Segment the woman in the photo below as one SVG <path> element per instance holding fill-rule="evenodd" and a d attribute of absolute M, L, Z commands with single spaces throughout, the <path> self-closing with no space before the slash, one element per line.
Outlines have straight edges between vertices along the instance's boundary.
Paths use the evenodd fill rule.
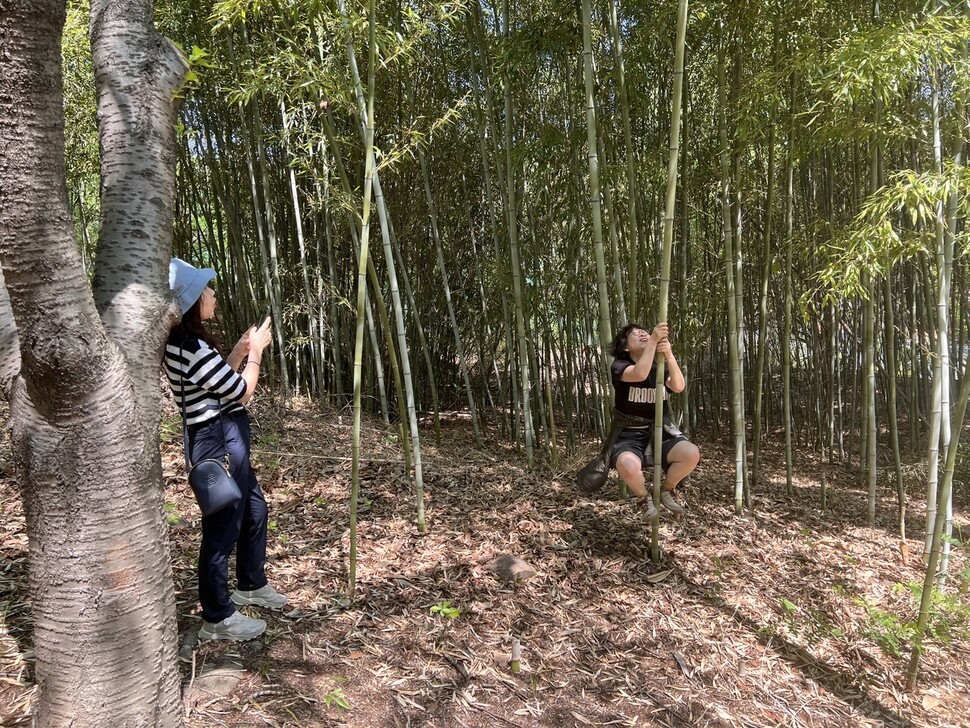
<path fill-rule="evenodd" d="M 635 324 L 629 324 L 617 332 L 610 351 L 615 359 L 610 369 L 615 392 L 615 407 L 619 412 L 653 421 L 655 413 L 656 383 L 656 353 L 664 355 L 666 381 L 661 390 L 666 401 L 669 392 L 679 393 L 685 388 L 685 380 L 670 346 L 667 323 L 658 323 L 651 332 Z M 631 491 L 641 498 L 648 518 L 652 518 L 657 514 L 652 494 L 648 494 L 642 469 L 646 451 L 653 444 L 654 428 L 652 424 L 625 428 L 619 434 L 612 450 L 612 462 Z M 677 487 L 699 462 L 699 451 L 680 431 L 672 427 L 664 427 L 661 464 L 665 474 L 661 494 L 661 503 L 674 513 L 682 513 L 685 509 L 674 494 Z"/>
<path fill-rule="evenodd" d="M 170 264 L 170 287 L 178 298 L 183 320 L 172 329 L 166 347 L 164 366 L 188 431 L 189 461 L 195 463 L 208 458 L 222 460 L 228 452 L 231 473 L 243 494 L 240 502 L 202 518 L 202 541 L 198 561 L 199 596 L 204 622 L 199 633 L 199 639 L 249 640 L 261 635 L 267 626 L 264 620 L 251 618 L 237 611 L 235 606 L 254 605 L 280 610 L 288 600 L 269 586 L 264 572 L 267 536 L 267 505 L 250 465 L 250 423 L 245 407 L 256 388 L 262 356 L 271 343 L 270 320 L 248 330 L 224 359 L 215 340 L 203 323 L 213 317 L 217 305 L 214 291 L 206 284 L 217 275 L 213 269 L 198 269 L 175 257 Z M 228 587 L 228 557 L 237 546 L 236 564 L 237 589 L 230 595 Z"/>

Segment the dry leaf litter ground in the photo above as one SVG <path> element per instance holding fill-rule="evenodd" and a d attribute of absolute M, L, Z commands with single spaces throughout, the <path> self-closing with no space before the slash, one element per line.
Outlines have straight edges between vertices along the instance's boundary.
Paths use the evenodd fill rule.
<path fill-rule="evenodd" d="M 305 404 L 286 410 L 264 406 L 257 416 L 254 459 L 270 508 L 269 578 L 292 602 L 282 613 L 264 613 L 270 624 L 263 638 L 247 643 L 191 643 L 198 625 L 194 563 L 199 543 L 198 514 L 184 479 L 177 417 L 168 422 L 163 454 L 178 606 L 187 726 L 198 726 L 694 726 L 970 726 L 970 649 L 964 623 L 929 644 L 917 693 L 902 692 L 905 657 L 890 657 L 878 644 L 877 610 L 915 620 L 916 599 L 898 583 L 921 582 L 919 492 L 911 487 L 909 559 L 903 560 L 895 533 L 893 492 L 884 477 L 876 529 L 864 527 L 865 495 L 848 472 L 802 457 L 796 462 L 796 496 L 785 497 L 783 455 L 768 449 L 764 482 L 755 492 L 756 512 L 740 518 L 733 516 L 731 453 L 701 441 L 703 461 L 686 494 L 689 515 L 662 523 L 663 560 L 656 566 L 649 559 L 649 526 L 610 483 L 599 498 L 580 497 L 571 476 L 593 449 L 564 464 L 527 473 L 521 456 L 492 436 L 487 451 L 476 450 L 467 421 L 445 422 L 441 446 L 435 446 L 432 430 L 422 432 L 428 533 L 420 536 L 414 526 L 414 504 L 395 438 L 373 421 L 364 432 L 356 599 L 346 600 L 351 418 L 348 413 L 318 413 Z M 27 542 L 16 485 L 6 465 L 0 481 L 0 615 L 0 716 L 6 725 L 27 725 L 33 700 L 30 612 L 25 600 Z M 493 558 L 506 553 L 522 557 L 539 572 L 523 584 L 504 585 L 487 569 Z M 234 675 L 226 695 L 207 687 L 205 676 L 217 667 Z M 507 665 L 513 635 L 522 641 L 522 670 L 513 675 Z M 828 509 L 819 510 L 822 473 L 829 482 Z M 967 566 L 958 548 L 950 568 L 955 575 Z M 966 503 L 958 503 L 957 522 L 967 523 Z"/>

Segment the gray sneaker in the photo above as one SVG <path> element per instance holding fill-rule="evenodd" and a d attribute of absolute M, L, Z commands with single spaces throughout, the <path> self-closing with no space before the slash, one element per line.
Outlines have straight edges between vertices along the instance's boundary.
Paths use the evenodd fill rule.
<path fill-rule="evenodd" d="M 653 501 L 653 497 L 652 493 L 648 493 L 646 496 L 639 498 L 638 503 L 648 520 L 652 520 L 657 515 L 657 511 Z"/>
<path fill-rule="evenodd" d="M 669 510 L 674 513 L 681 513 L 685 512 L 685 508 L 675 497 L 674 491 L 665 489 L 661 489 L 661 503 Z"/>
<path fill-rule="evenodd" d="M 230 597 L 232 602 L 238 606 L 245 606 L 252 605 L 274 609 L 282 609 L 288 602 L 288 597 L 277 592 L 268 584 L 258 590 L 248 591 L 235 590 Z"/>
<path fill-rule="evenodd" d="M 266 622 L 261 619 L 251 618 L 237 611 L 221 621 L 216 623 L 204 622 L 199 632 L 199 641 L 216 640 L 228 640 L 243 641 L 252 639 L 261 635 L 266 630 Z"/>

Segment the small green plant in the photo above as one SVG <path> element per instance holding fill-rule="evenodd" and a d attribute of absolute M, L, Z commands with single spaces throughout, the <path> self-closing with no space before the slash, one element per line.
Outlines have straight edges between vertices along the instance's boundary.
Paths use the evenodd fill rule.
<path fill-rule="evenodd" d="M 327 501 L 325 497 L 321 496 L 318 496 L 318 497 L 314 499 L 314 504 L 318 506 L 322 506 L 326 504 Z"/>
<path fill-rule="evenodd" d="M 867 621 L 862 630 L 863 634 L 872 639 L 886 655 L 902 659 L 908 644 L 916 634 L 918 619 L 914 612 L 913 619 L 905 620 L 891 613 L 875 607 L 862 597 L 855 601 L 867 610 Z M 933 590 L 930 612 L 925 632 L 926 638 L 945 644 L 970 635 L 970 606 L 963 601 L 959 594 L 949 594 Z M 922 597 L 922 582 L 897 583 L 893 588 L 896 592 L 909 592 L 917 606 Z"/>
<path fill-rule="evenodd" d="M 791 633 L 796 635 L 800 632 L 797 616 L 798 609 L 796 605 L 783 597 L 779 599 L 779 603 L 782 613 L 782 619 Z"/>
<path fill-rule="evenodd" d="M 327 708 L 335 708 L 339 716 L 342 716 L 343 712 L 352 708 L 341 687 L 336 687 L 324 696 L 324 702 Z"/>
<path fill-rule="evenodd" d="M 270 532 L 275 533 L 279 530 L 279 526 L 275 520 L 270 520 L 267 527 Z"/>
<path fill-rule="evenodd" d="M 432 614 L 439 614 L 448 618 L 453 619 L 457 618 L 460 614 L 460 609 L 453 607 L 450 600 L 443 600 L 429 609 Z"/>
<path fill-rule="evenodd" d="M 954 550 L 964 552 L 964 559 L 963 568 L 954 574 L 961 595 L 966 595 L 970 588 L 970 533 L 965 537 L 959 526 L 955 525 L 956 537 L 943 534 L 942 538 L 951 545 Z"/>
<path fill-rule="evenodd" d="M 835 624 L 828 613 L 821 609 L 817 608 L 809 608 L 809 616 L 811 620 L 808 636 L 809 643 L 813 646 L 823 639 L 830 638 L 835 638 L 840 639 L 844 637 L 844 633 Z"/>
<path fill-rule="evenodd" d="M 856 602 L 866 609 L 868 619 L 862 630 L 863 634 L 874 641 L 886 655 L 897 658 L 902 658 L 904 646 L 915 632 L 915 623 L 902 621 L 895 615 L 873 606 L 864 599 L 860 598 Z"/>
<path fill-rule="evenodd" d="M 163 419 L 160 426 L 160 438 L 162 443 L 170 443 L 176 441 L 181 438 L 181 423 L 179 418 L 173 418 L 169 419 Z"/>
<path fill-rule="evenodd" d="M 729 556 L 722 557 L 715 554 L 712 558 L 712 563 L 715 568 L 714 573 L 716 577 L 720 578 L 724 573 L 729 571 L 734 568 L 737 564 L 736 558 Z"/>
<path fill-rule="evenodd" d="M 929 616 L 926 628 L 926 636 L 943 644 L 949 644 L 956 639 L 962 639 L 970 636 L 970 605 L 963 600 L 960 595 L 933 590 Z M 922 583 L 916 582 L 895 585 L 897 590 L 910 590 L 917 604 L 922 600 Z M 916 624 L 915 620 L 912 624 L 914 632 Z"/>
<path fill-rule="evenodd" d="M 792 634 L 802 636 L 810 645 L 814 645 L 827 638 L 840 638 L 844 636 L 841 630 L 836 627 L 829 615 L 822 609 L 810 606 L 801 609 L 785 598 L 780 598 L 779 603 L 783 613 L 783 620 Z"/>
<path fill-rule="evenodd" d="M 169 525 L 177 525 L 181 520 L 181 518 L 177 512 L 173 503 L 166 502 L 164 506 L 166 520 Z"/>
<path fill-rule="evenodd" d="M 268 433 L 264 433 L 259 435 L 257 442 L 262 447 L 274 446 L 279 445 L 280 439 L 279 435 Z"/>

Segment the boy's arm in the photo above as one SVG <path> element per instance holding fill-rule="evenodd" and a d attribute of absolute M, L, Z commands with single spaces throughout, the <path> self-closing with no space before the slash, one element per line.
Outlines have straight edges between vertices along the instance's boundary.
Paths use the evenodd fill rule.
<path fill-rule="evenodd" d="M 686 385 L 684 376 L 672 351 L 669 340 L 666 339 L 657 346 L 657 351 L 665 356 L 666 378 L 666 384 L 673 392 L 678 393 L 683 391 Z"/>

